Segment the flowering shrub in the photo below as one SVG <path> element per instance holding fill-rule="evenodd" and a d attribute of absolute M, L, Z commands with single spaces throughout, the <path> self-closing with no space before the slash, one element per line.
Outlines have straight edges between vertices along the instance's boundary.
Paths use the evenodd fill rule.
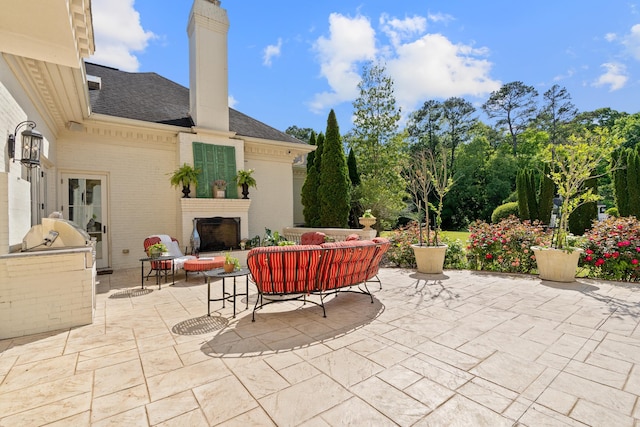
<path fill-rule="evenodd" d="M 392 263 L 399 267 L 416 267 L 415 255 L 410 245 L 419 243 L 419 228 L 417 222 L 412 222 L 406 226 L 395 230 L 389 237 L 391 245 L 386 254 L 386 259 Z M 439 234 L 439 242 L 449 245 L 445 257 L 444 268 L 449 269 L 462 269 L 466 268 L 466 262 L 463 244 L 458 240 L 452 240 Z M 429 234 L 430 243 L 434 243 L 434 233 L 432 230 Z M 427 236 L 427 232 L 423 228 L 423 241 L 426 242 Z"/>
<path fill-rule="evenodd" d="M 493 271 L 525 273 L 531 273 L 537 268 L 534 254 L 529 247 L 538 245 L 549 246 L 551 241 L 551 233 L 543 228 L 539 222 L 522 221 L 511 215 L 509 218 L 501 220 L 498 224 L 490 224 L 480 221 L 473 222 L 470 226 L 470 234 L 467 249 L 467 256 L 469 267 L 475 269 Z"/>
<path fill-rule="evenodd" d="M 626 217 L 618 218 L 612 217 L 600 222 L 596 222 L 591 230 L 585 233 L 583 247 L 585 251 L 580 260 L 580 265 L 588 268 L 590 277 L 595 277 L 604 279 L 640 282 L 640 221 L 633 217 Z"/>

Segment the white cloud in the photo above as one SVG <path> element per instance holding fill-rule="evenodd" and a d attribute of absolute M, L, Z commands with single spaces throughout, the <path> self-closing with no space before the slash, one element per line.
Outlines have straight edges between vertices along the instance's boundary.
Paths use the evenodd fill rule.
<path fill-rule="evenodd" d="M 322 77 L 326 78 L 332 91 L 317 94 L 310 105 L 312 111 L 319 112 L 345 101 L 351 101 L 358 96 L 357 86 L 360 80 L 357 66 L 364 60 L 379 60 L 386 64 L 387 72 L 394 82 L 396 100 L 405 112 L 415 109 L 418 104 L 433 98 L 463 97 L 467 95 L 480 97 L 500 88 L 501 82 L 490 77 L 492 63 L 486 59 L 489 49 L 453 43 L 441 34 L 421 34 L 426 30 L 427 20 L 418 16 L 401 20 L 383 15 L 380 19 L 381 33 L 389 38 L 390 46 L 382 44 L 366 17 L 350 18 L 334 13 L 330 17 L 330 38 L 320 37 L 316 42 L 316 49 L 319 55 Z"/>
<path fill-rule="evenodd" d="M 142 52 L 147 46 L 149 40 L 155 37 L 153 32 L 144 30 L 141 25 L 139 13 L 134 8 L 134 0 L 94 0 L 92 4 L 95 44 L 95 53 L 89 60 L 98 63 L 115 67 L 127 71 L 137 71 L 140 64 L 133 52 Z"/>
<path fill-rule="evenodd" d="M 383 14 L 380 19 L 380 23 L 382 30 L 387 36 L 390 39 L 393 46 L 398 46 L 403 41 L 424 33 L 426 29 L 427 20 L 423 17 L 417 16 L 410 18 L 406 18 L 402 20 L 395 18 L 390 18 L 387 14 Z"/>
<path fill-rule="evenodd" d="M 631 29 L 629 34 L 625 35 L 622 42 L 623 44 L 635 59 L 640 60 L 640 24 L 635 24 Z"/>
<path fill-rule="evenodd" d="M 609 91 L 611 92 L 623 88 L 628 80 L 628 77 L 626 68 L 623 64 L 617 63 L 605 63 L 600 66 L 607 71 L 599 77 L 592 85 L 597 87 L 604 86 L 609 86 Z"/>
<path fill-rule="evenodd" d="M 281 53 L 282 44 L 282 40 L 280 37 L 276 45 L 268 45 L 264 50 L 263 65 L 270 67 L 272 64 L 272 57 L 279 57 Z"/>
<path fill-rule="evenodd" d="M 228 98 L 228 106 L 231 108 L 235 108 L 235 107 L 239 102 L 231 95 L 229 95 Z"/>
<path fill-rule="evenodd" d="M 428 19 L 433 22 L 440 22 L 447 23 L 454 20 L 454 19 L 451 15 L 447 14 L 439 13 L 429 13 L 428 15 Z"/>
<path fill-rule="evenodd" d="M 433 98 L 463 97 L 467 95 L 480 97 L 500 88 L 501 82 L 491 79 L 490 74 L 492 64 L 483 57 L 488 53 L 486 48 L 476 49 L 468 45 L 454 44 L 441 34 L 428 34 L 417 40 L 398 47 L 395 58 L 387 63 L 388 72 L 395 82 L 397 103 L 406 111 L 413 109 L 417 104 Z"/>
<path fill-rule="evenodd" d="M 360 80 L 357 63 L 363 61 L 374 59 L 376 54 L 375 39 L 375 33 L 368 19 L 361 16 L 350 18 L 337 13 L 332 13 L 329 18 L 329 38 L 321 37 L 316 40 L 314 47 L 320 62 L 320 75 L 326 79 L 332 91 L 316 94 L 313 100 L 309 104 L 312 111 L 320 112 L 336 104 L 354 99 L 357 94 L 357 86 Z"/>
<path fill-rule="evenodd" d="M 611 42 L 615 41 L 617 38 L 617 34 L 613 33 L 607 33 L 604 38 L 605 38 L 606 41 Z"/>

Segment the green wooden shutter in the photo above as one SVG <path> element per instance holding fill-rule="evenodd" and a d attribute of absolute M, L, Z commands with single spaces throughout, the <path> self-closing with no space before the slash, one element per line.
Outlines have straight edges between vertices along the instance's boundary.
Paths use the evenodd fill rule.
<path fill-rule="evenodd" d="M 235 160 L 235 148 L 230 146 L 221 146 L 197 142 L 193 142 L 194 167 L 202 169 L 198 179 L 198 185 L 196 193 L 196 197 L 201 198 L 212 198 L 212 182 L 218 179 L 223 179 L 227 182 L 226 195 L 227 198 L 238 198 L 237 187 L 235 180 L 236 173 Z"/>

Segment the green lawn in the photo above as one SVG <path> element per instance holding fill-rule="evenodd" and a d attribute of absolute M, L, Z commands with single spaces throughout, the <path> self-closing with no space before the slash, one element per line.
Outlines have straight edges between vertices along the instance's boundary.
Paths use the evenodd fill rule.
<path fill-rule="evenodd" d="M 442 234 L 449 238 L 453 240 L 459 239 L 463 244 L 466 244 L 470 234 L 468 231 L 443 231 Z"/>
<path fill-rule="evenodd" d="M 454 240 L 458 239 L 465 245 L 467 241 L 470 234 L 469 232 L 465 231 L 443 231 L 442 234 L 449 238 Z M 384 231 L 380 233 L 382 237 L 388 237 L 392 234 L 390 233 L 392 232 Z"/>

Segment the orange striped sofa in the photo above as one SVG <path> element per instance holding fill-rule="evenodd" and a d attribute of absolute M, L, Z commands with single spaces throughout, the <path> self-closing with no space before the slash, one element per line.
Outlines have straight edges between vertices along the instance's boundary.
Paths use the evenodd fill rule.
<path fill-rule="evenodd" d="M 252 321 L 255 321 L 255 311 L 266 305 L 285 300 L 301 299 L 322 307 L 324 317 L 326 317 L 324 299 L 329 295 L 341 291 L 359 292 L 369 295 L 373 304 L 373 297 L 367 287 L 367 282 L 376 281 L 381 259 L 390 246 L 389 240 L 384 238 L 376 238 L 372 240 L 354 240 L 339 242 L 325 243 L 318 245 L 303 245 L 260 247 L 252 249 L 247 256 L 247 264 L 251 274 L 251 279 L 256 285 L 259 295 L 253 310 Z M 306 298 L 311 294 L 320 295 L 320 303 Z"/>

